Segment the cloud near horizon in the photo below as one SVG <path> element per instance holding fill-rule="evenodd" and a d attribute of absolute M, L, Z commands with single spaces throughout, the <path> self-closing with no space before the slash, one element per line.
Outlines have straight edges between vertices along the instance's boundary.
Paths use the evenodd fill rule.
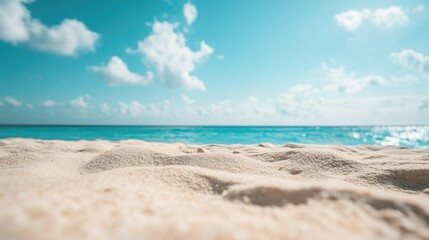
<path fill-rule="evenodd" d="M 73 108 L 83 109 L 88 107 L 89 106 L 88 104 L 83 97 L 78 97 L 74 99 L 69 102 L 70 106 Z"/>
<path fill-rule="evenodd" d="M 95 107 L 86 102 L 86 97 L 77 97 L 69 102 L 72 112 L 68 112 L 66 108 L 54 108 L 50 114 L 71 114 L 83 116 L 103 117 L 111 115 L 113 125 L 120 119 L 127 119 L 134 124 L 156 124 L 153 117 L 162 116 L 164 121 L 159 124 L 259 124 L 313 124 L 316 118 L 319 124 L 328 124 L 334 120 L 339 124 L 377 124 L 379 118 L 392 120 L 383 124 L 406 123 L 409 116 L 429 116 L 428 106 L 429 96 L 418 96 L 408 95 L 363 97 L 358 95 L 354 96 L 336 97 L 310 84 L 297 84 L 291 86 L 282 93 L 277 94 L 273 97 L 261 98 L 250 96 L 245 99 L 232 101 L 228 99 L 219 100 L 209 103 L 200 103 L 196 101 L 189 105 L 170 99 L 153 103 L 146 103 L 136 100 L 128 101 L 119 101 L 114 105 L 103 103 Z M 47 108 L 42 105 L 36 105 L 33 111 L 42 111 Z M 19 102 L 30 109 L 32 104 Z M 55 101 L 51 100 L 58 106 L 64 106 Z M 90 108 L 95 111 L 83 111 Z M 177 99 L 184 98 L 179 95 Z M 12 107 L 11 103 L 6 103 Z"/>
<path fill-rule="evenodd" d="M 291 87 L 285 92 L 279 95 L 275 100 L 276 109 L 280 114 L 285 115 L 304 115 L 317 110 L 317 105 L 321 102 L 321 97 L 319 96 L 320 90 L 315 88 L 310 84 L 298 84 Z"/>
<path fill-rule="evenodd" d="M 118 106 L 114 111 L 122 115 L 137 117 L 146 114 L 159 114 L 164 112 L 167 110 L 171 103 L 169 100 L 165 100 L 165 101 L 157 103 L 144 104 L 138 101 L 132 101 L 128 103 L 125 103 L 121 101 L 117 102 Z"/>
<path fill-rule="evenodd" d="M 53 107 L 57 105 L 58 105 L 58 103 L 54 101 L 50 100 L 45 100 L 44 102 L 43 100 L 42 106 L 48 108 Z"/>
<path fill-rule="evenodd" d="M 342 65 L 338 67 L 331 67 L 325 63 L 322 63 L 322 67 L 326 75 L 326 79 L 329 83 L 323 87 L 324 90 L 333 92 L 344 93 L 355 93 L 361 91 L 367 87 L 380 85 L 386 83 L 386 79 L 382 76 L 376 75 L 371 75 L 359 76 L 354 72 L 347 73 L 346 68 Z"/>
<path fill-rule="evenodd" d="M 14 107 L 18 107 L 22 106 L 22 102 L 12 97 L 8 96 L 7 95 L 4 99 L 5 103 L 6 103 Z"/>
<path fill-rule="evenodd" d="M 65 56 L 74 56 L 80 52 L 91 51 L 95 51 L 95 46 L 101 35 L 88 29 L 85 24 L 78 20 L 74 19 L 64 19 L 60 24 L 49 27 L 45 25 L 39 20 L 32 17 L 30 12 L 25 5 L 34 2 L 29 0 L 0 0 L 0 39 L 13 44 L 26 44 L 32 48 L 43 52 L 47 52 Z"/>

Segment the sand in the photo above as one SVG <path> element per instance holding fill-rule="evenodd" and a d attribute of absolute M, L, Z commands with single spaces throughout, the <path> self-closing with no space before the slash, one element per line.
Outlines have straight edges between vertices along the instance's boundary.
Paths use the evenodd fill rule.
<path fill-rule="evenodd" d="M 371 146 L 351 147 L 332 145 L 300 145 L 296 144 L 276 145 L 270 144 L 248 145 L 200 145 L 152 143 L 133 140 L 115 142 L 105 141 L 45 141 L 29 139 L 0 139 L 0 239 L 209 239 L 429 239 L 429 150 Z"/>

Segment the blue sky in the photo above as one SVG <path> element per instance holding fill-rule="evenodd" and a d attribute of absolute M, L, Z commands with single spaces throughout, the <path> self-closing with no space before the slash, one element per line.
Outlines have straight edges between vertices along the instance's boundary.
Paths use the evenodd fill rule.
<path fill-rule="evenodd" d="M 356 125 L 379 124 L 429 124 L 429 1 L 290 1 L 206 0 L 184 1 L 142 0 L 126 1 L 110 0 L 102 1 L 78 0 L 68 1 L 42 0 L 0 0 L 0 123 L 17 124 L 141 124 L 198 125 Z"/>

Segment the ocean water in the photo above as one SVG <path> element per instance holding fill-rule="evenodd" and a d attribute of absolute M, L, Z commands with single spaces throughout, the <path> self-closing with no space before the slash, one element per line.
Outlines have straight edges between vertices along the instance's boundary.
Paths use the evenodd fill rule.
<path fill-rule="evenodd" d="M 201 144 L 245 144 L 268 143 L 282 144 L 289 143 L 324 144 L 359 145 L 385 145 L 402 146 L 414 148 L 429 148 L 429 126 L 364 126 L 332 127 L 289 127 L 229 126 L 113 126 L 0 126 L 0 138 L 32 138 L 50 140 L 91 140 L 98 139 L 113 140 L 136 139 L 155 142 L 179 142 Z"/>

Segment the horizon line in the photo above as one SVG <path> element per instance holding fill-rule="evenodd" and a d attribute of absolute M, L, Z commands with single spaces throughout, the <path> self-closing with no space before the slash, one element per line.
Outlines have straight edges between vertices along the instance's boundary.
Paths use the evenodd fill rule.
<path fill-rule="evenodd" d="M 206 125 L 180 125 L 158 124 L 160 125 L 152 124 L 1 124 L 0 122 L 0 127 L 407 127 L 411 126 L 422 127 L 428 127 L 429 124 L 373 124 L 351 125 L 318 125 L 233 125 L 235 124 L 227 125 L 210 125 L 212 124 Z"/>

